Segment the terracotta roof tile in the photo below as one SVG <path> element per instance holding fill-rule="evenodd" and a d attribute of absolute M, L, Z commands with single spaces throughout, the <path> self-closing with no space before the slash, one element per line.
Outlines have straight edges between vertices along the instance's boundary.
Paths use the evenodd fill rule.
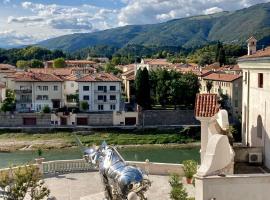
<path fill-rule="evenodd" d="M 195 108 L 195 116 L 198 117 L 211 117 L 213 116 L 219 111 L 218 98 L 217 94 L 197 94 Z"/>
<path fill-rule="evenodd" d="M 212 73 L 204 77 L 203 78 L 203 79 L 208 80 L 220 81 L 231 82 L 242 77 L 241 75 L 228 74 L 222 73 Z"/>
<path fill-rule="evenodd" d="M 255 53 L 251 55 L 246 55 L 239 58 L 239 61 L 250 58 L 257 58 L 270 57 L 270 47 L 268 47 L 262 50 L 259 50 Z"/>
<path fill-rule="evenodd" d="M 170 65 L 173 63 L 167 62 L 167 59 L 144 59 L 144 63 L 146 64 L 153 65 Z"/>
<path fill-rule="evenodd" d="M 41 73 L 25 72 L 25 73 L 17 75 L 15 78 L 15 81 L 20 82 L 62 82 L 63 80 L 57 76 L 56 76 L 52 74 Z"/>
<path fill-rule="evenodd" d="M 85 76 L 77 80 L 77 82 L 120 82 L 121 80 L 117 77 L 111 74 L 102 72 L 100 73 L 98 73 Z"/>

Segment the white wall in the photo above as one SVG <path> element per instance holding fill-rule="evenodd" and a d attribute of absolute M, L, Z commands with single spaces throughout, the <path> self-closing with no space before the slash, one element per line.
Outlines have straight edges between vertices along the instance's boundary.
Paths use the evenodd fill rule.
<path fill-rule="evenodd" d="M 240 63 L 239 65 L 243 70 L 244 79 L 243 86 L 243 92 L 242 119 L 242 123 L 243 131 L 242 129 L 243 143 L 245 144 L 249 143 L 250 146 L 255 147 L 259 147 L 263 146 L 264 148 L 263 152 L 264 152 L 265 163 L 268 168 L 270 168 L 270 126 L 268 122 L 270 119 L 270 62 L 254 62 Z M 257 134 L 258 127 L 257 124 L 257 120 L 260 115 L 262 119 L 262 138 L 259 138 Z M 258 73 L 263 73 L 263 88 L 258 88 Z M 249 74 L 249 77 L 246 77 L 246 74 Z"/>
<path fill-rule="evenodd" d="M 198 200 L 257 200 L 268 200 L 270 196 L 270 174 L 252 174 L 248 175 L 236 175 L 224 177 L 215 176 L 202 178 L 196 177 L 195 185 L 196 193 L 195 199 Z"/>
<path fill-rule="evenodd" d="M 89 106 L 89 111 L 101 111 L 98 109 L 98 105 L 103 105 L 103 111 L 119 111 L 120 109 L 121 95 L 121 82 L 79 82 L 79 102 L 84 101 L 83 98 L 85 95 L 90 97 L 88 102 Z M 98 96 L 101 95 L 106 95 L 107 100 L 106 102 L 100 101 L 98 101 Z M 106 86 L 107 88 L 107 92 L 104 92 L 98 91 L 98 86 Z M 110 101 L 110 95 L 114 95 L 116 96 L 116 100 L 114 101 Z M 83 91 L 83 86 L 89 86 L 89 91 Z M 110 86 L 114 86 L 116 87 L 116 91 L 110 91 Z M 110 105 L 114 105 L 116 106 L 115 110 L 111 110 Z"/>

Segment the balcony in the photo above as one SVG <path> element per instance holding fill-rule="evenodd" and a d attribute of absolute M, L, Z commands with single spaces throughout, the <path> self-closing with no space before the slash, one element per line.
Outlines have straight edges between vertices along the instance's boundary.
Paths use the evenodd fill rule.
<path fill-rule="evenodd" d="M 32 93 L 32 89 L 23 89 L 21 90 L 15 90 L 15 93 L 20 94 L 29 94 L 30 93 L 31 94 Z"/>
<path fill-rule="evenodd" d="M 119 90 L 104 90 L 106 91 L 100 90 L 94 90 L 95 93 L 118 93 L 121 91 Z"/>
<path fill-rule="evenodd" d="M 17 102 L 15 103 L 32 103 L 32 99 L 19 99 L 15 101 Z"/>
<path fill-rule="evenodd" d="M 96 100 L 98 99 L 94 100 L 94 103 L 97 104 L 116 104 L 117 102 L 117 100 L 105 100 L 107 101 L 101 100 Z"/>

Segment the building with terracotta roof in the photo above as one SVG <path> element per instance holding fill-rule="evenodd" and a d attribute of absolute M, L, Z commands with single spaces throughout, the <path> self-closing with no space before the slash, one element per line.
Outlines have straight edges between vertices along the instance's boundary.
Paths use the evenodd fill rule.
<path fill-rule="evenodd" d="M 63 85 L 63 80 L 60 78 L 52 74 L 26 72 L 18 75 L 14 79 L 15 83 L 16 105 L 16 109 L 21 112 L 35 111 L 40 112 L 45 106 L 49 106 L 52 109 L 57 109 L 64 106 Z"/>
<path fill-rule="evenodd" d="M 126 98 L 126 100 L 125 101 L 129 103 L 135 101 L 135 71 L 134 69 L 135 68 L 131 69 L 130 70 L 123 73 L 122 74 L 122 80 L 124 87 L 124 91 Z"/>
<path fill-rule="evenodd" d="M 97 63 L 93 61 L 87 60 L 67 60 L 65 61 L 66 67 L 75 67 L 84 68 L 91 67 L 95 67 Z M 48 68 L 53 68 L 54 66 L 54 61 L 52 60 L 50 61 L 45 62 L 45 66 Z"/>
<path fill-rule="evenodd" d="M 222 95 L 220 94 L 227 95 L 228 98 L 227 105 L 226 105 L 229 109 L 229 113 L 234 119 L 238 119 L 242 112 L 242 76 L 238 75 L 222 73 L 223 72 L 213 72 L 201 78 L 201 87 L 200 92 L 201 94 L 205 94 L 209 92 L 213 94 Z M 211 83 L 212 85 L 211 90 L 207 92 L 207 85 Z"/>
<path fill-rule="evenodd" d="M 99 73 L 88 75 L 77 80 L 79 87 L 78 85 L 79 91 L 79 101 L 82 102 L 87 102 L 88 104 L 88 110 L 86 110 L 91 112 L 100 111 L 118 111 L 120 110 L 121 98 L 121 79 L 111 74 L 101 72 L 103 73 Z"/>
<path fill-rule="evenodd" d="M 254 147 L 258 147 L 262 148 L 263 162 L 270 169 L 270 127 L 269 123 L 270 117 L 269 112 L 270 114 L 270 47 L 258 51 L 256 48 L 256 40 L 254 39 L 252 40 L 248 40 L 248 46 L 250 50 L 247 55 L 239 58 L 238 63 L 240 67 L 243 71 L 243 83 L 242 120 L 242 136 L 243 144 L 247 146 Z"/>
<path fill-rule="evenodd" d="M 169 62 L 168 63 L 167 59 L 143 59 L 142 58 L 141 63 L 135 64 L 136 72 L 138 69 L 142 69 L 146 68 L 149 72 L 151 70 L 155 70 L 159 68 L 163 69 L 166 68 L 170 67 L 173 64 Z"/>
<path fill-rule="evenodd" d="M 16 73 L 17 71 L 16 67 L 8 64 L 0 64 L 0 81 L 5 83 L 6 87 L 12 89 L 13 89 L 14 85 L 11 84 L 13 83 L 10 83 L 8 78 L 7 77 Z"/>

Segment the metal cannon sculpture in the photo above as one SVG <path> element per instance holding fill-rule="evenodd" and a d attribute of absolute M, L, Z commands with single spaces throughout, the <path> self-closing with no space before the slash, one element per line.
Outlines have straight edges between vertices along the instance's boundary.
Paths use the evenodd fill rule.
<path fill-rule="evenodd" d="M 85 160 L 99 170 L 105 192 L 105 200 L 147 200 L 145 194 L 151 185 L 151 183 L 146 174 L 140 169 L 138 167 L 129 165 L 125 161 L 119 153 L 115 148 L 106 144 L 104 141 L 100 147 L 84 148 L 84 156 Z M 80 146 L 82 147 L 81 141 Z"/>

